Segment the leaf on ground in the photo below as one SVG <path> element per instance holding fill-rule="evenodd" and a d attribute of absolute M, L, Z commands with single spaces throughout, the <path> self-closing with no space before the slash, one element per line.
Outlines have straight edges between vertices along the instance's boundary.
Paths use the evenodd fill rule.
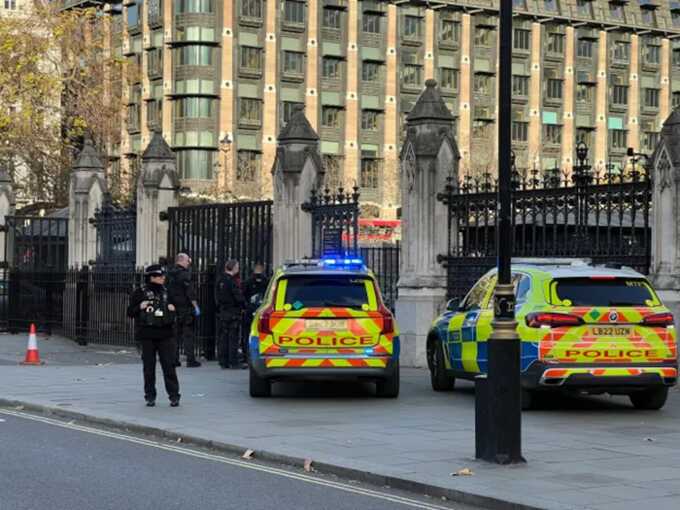
<path fill-rule="evenodd" d="M 451 476 L 473 476 L 474 472 L 469 468 L 463 468 L 455 472 L 451 473 Z"/>
<path fill-rule="evenodd" d="M 182 438 L 180 437 L 178 437 L 176 441 L 177 443 L 181 443 L 182 442 Z"/>
<path fill-rule="evenodd" d="M 26 408 L 22 405 L 18 405 L 20 406 L 16 406 L 15 409 L 21 411 L 25 409 Z"/>
<path fill-rule="evenodd" d="M 247 449 L 242 456 L 243 459 L 247 459 L 248 460 L 252 459 L 255 452 L 251 449 Z"/>
<path fill-rule="evenodd" d="M 312 465 L 313 461 L 311 458 L 306 458 L 304 461 L 304 471 L 309 473 L 314 471 L 314 469 Z"/>
<path fill-rule="evenodd" d="M 644 440 L 648 442 L 652 442 L 656 441 L 656 439 L 651 437 L 646 437 Z"/>

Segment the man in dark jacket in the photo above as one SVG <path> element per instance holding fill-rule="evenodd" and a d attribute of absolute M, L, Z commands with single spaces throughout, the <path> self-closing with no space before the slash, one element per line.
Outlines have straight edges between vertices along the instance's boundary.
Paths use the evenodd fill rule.
<path fill-rule="evenodd" d="M 156 364 L 156 356 L 158 355 L 163 373 L 165 386 L 172 407 L 178 407 L 180 398 L 179 385 L 174 363 L 176 349 L 174 340 L 172 336 L 172 330 L 175 319 L 176 306 L 169 295 L 165 286 L 165 272 L 162 266 L 155 264 L 147 267 L 145 274 L 147 281 L 146 285 L 136 290 L 131 294 L 127 315 L 135 320 L 137 340 L 141 345 L 143 366 L 144 384 L 144 394 L 147 406 L 153 407 L 157 396 L 155 384 Z"/>
<path fill-rule="evenodd" d="M 239 263 L 235 260 L 229 260 L 225 265 L 225 271 L 218 281 L 215 291 L 215 300 L 219 311 L 220 327 L 220 338 L 218 344 L 218 355 L 219 363 L 222 368 L 241 368 L 238 359 L 238 348 L 240 337 L 239 333 L 245 301 L 239 285 L 235 280 L 239 272 Z"/>
<path fill-rule="evenodd" d="M 265 268 L 263 263 L 257 262 L 254 267 L 252 275 L 246 281 L 244 285 L 243 292 L 245 300 L 245 312 L 243 318 L 243 322 L 241 342 L 242 351 L 245 359 L 247 359 L 248 351 L 248 342 L 252 320 L 255 312 L 262 300 L 269 284 L 269 279 L 265 273 Z"/>
<path fill-rule="evenodd" d="M 179 359 L 179 348 L 183 347 L 186 358 L 186 367 L 200 367 L 201 363 L 196 360 L 194 346 L 194 332 L 193 328 L 194 318 L 197 314 L 198 306 L 196 294 L 192 284 L 190 271 L 191 259 L 187 254 L 181 253 L 176 256 L 175 265 L 169 272 L 168 292 L 177 308 L 177 321 L 175 331 L 175 336 L 177 344 L 177 351 L 175 361 L 175 366 L 181 366 Z"/>

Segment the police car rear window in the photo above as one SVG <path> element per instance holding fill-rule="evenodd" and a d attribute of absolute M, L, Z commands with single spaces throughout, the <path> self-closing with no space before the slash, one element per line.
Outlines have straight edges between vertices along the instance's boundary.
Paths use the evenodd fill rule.
<path fill-rule="evenodd" d="M 361 309 L 368 307 L 370 302 L 367 287 L 367 283 L 372 286 L 371 279 L 359 277 L 310 275 L 286 278 L 284 306 L 291 309 L 330 307 L 341 307 Z"/>
<path fill-rule="evenodd" d="M 642 279 L 613 278 L 601 277 L 593 277 L 591 278 L 567 278 L 554 280 L 551 284 L 551 300 L 552 304 L 571 306 L 654 306 L 659 303 L 648 283 Z"/>

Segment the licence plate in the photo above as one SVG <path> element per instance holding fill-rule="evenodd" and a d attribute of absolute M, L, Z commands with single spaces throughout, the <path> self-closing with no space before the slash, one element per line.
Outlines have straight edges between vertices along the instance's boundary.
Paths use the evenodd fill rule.
<path fill-rule="evenodd" d="M 347 330 L 347 321 L 339 319 L 318 319 L 314 320 L 305 320 L 305 329 L 318 331 Z"/>
<path fill-rule="evenodd" d="M 595 326 L 590 328 L 590 331 L 593 336 L 621 337 L 626 337 L 631 335 L 632 331 L 632 327 L 616 326 Z"/>

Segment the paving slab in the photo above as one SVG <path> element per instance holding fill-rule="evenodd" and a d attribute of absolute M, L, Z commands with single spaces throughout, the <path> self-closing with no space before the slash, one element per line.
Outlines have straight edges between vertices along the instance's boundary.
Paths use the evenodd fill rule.
<path fill-rule="evenodd" d="M 376 399 L 371 383 L 291 383 L 275 385 L 272 399 L 253 399 L 248 396 L 248 371 L 221 370 L 213 361 L 192 369 L 179 369 L 183 405 L 171 409 L 163 399 L 162 377 L 158 371 L 159 401 L 155 409 L 143 406 L 141 362 L 134 349 L 79 346 L 68 340 L 53 337 L 38 341 L 46 365 L 38 367 L 19 366 L 27 340 L 18 336 L 0 335 L 0 400 L 22 402 L 212 441 L 295 458 L 311 458 L 318 463 L 433 486 L 459 494 L 492 498 L 497 508 L 596 509 L 638 508 L 655 502 L 654 508 L 680 508 L 680 390 L 673 388 L 667 406 L 659 412 L 637 411 L 623 397 L 553 397 L 544 409 L 523 413 L 523 450 L 527 465 L 498 466 L 474 460 L 474 392 L 471 384 L 462 381 L 453 393 L 432 392 L 426 370 L 403 369 L 401 396 L 394 400 Z M 466 466 L 474 472 L 473 476 L 450 476 Z"/>

